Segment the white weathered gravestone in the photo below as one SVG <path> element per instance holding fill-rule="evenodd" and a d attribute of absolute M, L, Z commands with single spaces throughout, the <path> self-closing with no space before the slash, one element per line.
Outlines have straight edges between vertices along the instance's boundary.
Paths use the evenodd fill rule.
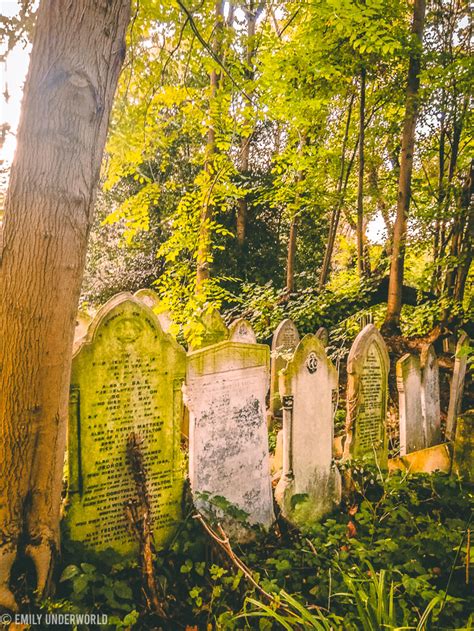
<path fill-rule="evenodd" d="M 238 318 L 230 324 L 229 329 L 229 338 L 231 341 L 252 344 L 256 344 L 257 340 L 256 336 L 251 324 L 243 318 Z"/>
<path fill-rule="evenodd" d="M 269 355 L 267 346 L 237 342 L 226 341 L 188 354 L 185 398 L 190 414 L 189 451 L 189 473 L 194 502 L 198 509 L 209 518 L 218 518 L 231 536 L 240 542 L 249 538 L 249 531 L 242 520 L 268 528 L 274 520 L 269 461 L 268 437 L 265 415 L 265 396 L 268 389 L 268 373 Z M 236 508 L 243 520 L 237 519 Z"/>
<path fill-rule="evenodd" d="M 422 413 L 421 390 L 421 373 L 419 357 L 411 354 L 405 354 L 397 361 L 396 368 L 397 385 L 399 397 L 399 418 L 400 440 L 400 455 L 403 456 L 409 453 L 420 450 L 425 448 L 426 443 L 423 418 Z"/>
<path fill-rule="evenodd" d="M 450 394 L 446 428 L 446 437 L 449 441 L 454 439 L 456 430 L 456 421 L 461 411 L 465 377 L 467 364 L 467 354 L 470 344 L 469 336 L 464 332 L 460 332 L 460 336 L 457 343 L 453 373 L 450 389 Z"/>
<path fill-rule="evenodd" d="M 281 401 L 279 393 L 279 371 L 286 367 L 288 359 L 290 359 L 296 347 L 300 340 L 299 334 L 293 321 L 289 319 L 284 319 L 278 326 L 273 334 L 271 350 L 271 372 L 270 395 L 270 414 L 274 416 L 280 413 L 281 407 Z"/>
<path fill-rule="evenodd" d="M 423 347 L 420 358 L 421 374 L 421 402 L 425 436 L 425 447 L 428 448 L 436 445 L 441 442 L 441 423 L 440 400 L 439 369 L 438 360 L 432 344 Z"/>
<path fill-rule="evenodd" d="M 298 345 L 292 358 L 285 369 L 280 373 L 280 392 L 283 402 L 283 471 L 275 493 L 276 498 L 280 505 L 284 516 L 300 526 L 308 525 L 329 512 L 339 503 L 341 494 L 341 481 L 339 472 L 333 462 L 334 415 L 337 398 L 338 374 L 328 357 L 320 340 L 313 335 L 306 335 Z"/>
<path fill-rule="evenodd" d="M 386 427 L 388 387 L 389 357 L 385 343 L 380 333 L 373 324 L 368 324 L 357 336 L 351 348 L 347 363 L 347 373 L 348 377 L 346 403 L 347 407 L 346 418 L 346 439 L 344 447 L 344 459 L 357 458 L 364 456 L 377 461 L 381 467 L 387 467 L 388 449 Z"/>
<path fill-rule="evenodd" d="M 173 323 L 169 311 L 164 309 L 158 294 L 153 290 L 146 287 L 135 292 L 134 296 L 143 302 L 154 311 L 158 318 L 162 329 L 166 333 L 168 333 Z"/>
<path fill-rule="evenodd" d="M 97 552 L 110 548 L 126 557 L 138 549 L 130 531 L 125 514 L 125 503 L 137 495 L 133 476 L 127 462 L 127 441 L 133 431 L 141 440 L 147 479 L 155 545 L 162 548 L 174 533 L 181 514 L 181 500 L 184 481 L 183 462 L 180 450 L 180 426 L 182 414 L 182 385 L 185 374 L 185 351 L 172 337 L 164 333 L 153 311 L 132 295 L 124 293 L 116 296 L 100 309 L 89 328 L 83 343 L 73 358 L 71 382 L 68 458 L 68 503 L 66 525 L 70 538 L 83 543 L 86 549 Z"/>
<path fill-rule="evenodd" d="M 319 327 L 315 334 L 315 337 L 319 339 L 325 348 L 328 346 L 329 340 L 329 332 L 327 328 L 323 327 Z"/>

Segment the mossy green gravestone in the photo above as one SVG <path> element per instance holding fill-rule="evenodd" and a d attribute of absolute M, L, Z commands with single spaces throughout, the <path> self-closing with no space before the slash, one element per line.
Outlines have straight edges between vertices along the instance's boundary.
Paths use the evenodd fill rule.
<path fill-rule="evenodd" d="M 346 416 L 346 441 L 344 447 L 344 459 L 367 457 L 372 460 L 376 460 L 381 467 L 387 468 L 388 450 L 386 427 L 388 386 L 389 358 L 387 349 L 381 334 L 373 324 L 367 324 L 356 338 L 349 353 L 347 365 L 347 373 L 348 377 L 346 403 L 347 407 Z"/>
<path fill-rule="evenodd" d="M 268 387 L 269 349 L 264 345 L 225 341 L 190 353 L 187 359 L 186 400 L 190 413 L 189 458 L 189 474 L 194 500 L 198 509 L 209 518 L 218 518 L 229 535 L 235 540 L 244 541 L 249 538 L 249 531 L 242 521 L 268 528 L 274 520 L 269 461 L 268 439 L 265 415 L 265 397 Z"/>
<path fill-rule="evenodd" d="M 339 472 L 333 462 L 332 454 L 334 431 L 334 416 L 337 399 L 338 373 L 327 356 L 321 340 L 312 335 L 306 335 L 297 346 L 294 355 L 285 369 L 280 372 L 280 393 L 283 403 L 283 472 L 276 489 L 275 495 L 285 517 L 303 527 L 309 525 L 329 512 L 339 503 L 341 495 L 341 480 Z"/>
<path fill-rule="evenodd" d="M 68 457 L 69 469 L 69 488 L 66 527 L 71 539 L 82 542 L 87 549 L 97 552 L 110 548 L 125 556 L 138 549 L 129 531 L 124 511 L 125 501 L 137 497 L 132 474 L 127 463 L 126 448 L 129 435 L 134 432 L 141 438 L 148 483 L 155 543 L 158 548 L 164 546 L 174 532 L 179 519 L 184 478 L 180 448 L 180 426 L 182 411 L 182 396 L 181 389 L 185 374 L 185 352 L 172 337 L 164 333 L 153 311 L 132 295 L 124 293 L 113 297 L 97 314 L 82 345 L 73 358 L 71 386 Z"/>

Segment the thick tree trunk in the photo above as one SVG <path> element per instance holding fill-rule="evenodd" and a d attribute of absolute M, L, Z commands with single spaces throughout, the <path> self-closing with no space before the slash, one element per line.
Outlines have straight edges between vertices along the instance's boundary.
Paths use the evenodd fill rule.
<path fill-rule="evenodd" d="M 423 31 L 425 18 L 425 0 L 415 0 L 412 31 L 416 39 L 416 48 L 411 54 L 409 64 L 405 114 L 402 139 L 396 220 L 394 226 L 392 254 L 388 295 L 387 313 L 382 329 L 385 334 L 395 334 L 400 332 L 400 316 L 402 304 L 402 293 L 407 226 L 407 220 L 411 195 L 411 178 L 412 174 L 416 124 L 418 111 L 418 96 L 420 80 L 420 67 Z"/>
<path fill-rule="evenodd" d="M 200 226 L 198 240 L 196 281 L 196 295 L 202 291 L 203 285 L 210 277 L 210 263 L 212 252 L 212 232 L 210 227 L 214 214 L 214 207 L 208 200 L 201 209 Z M 215 54 L 219 55 L 224 21 L 223 15 L 224 5 L 223 0 L 217 0 L 215 7 L 215 24 L 213 49 Z M 212 169 L 213 158 L 216 150 L 216 142 L 215 123 L 212 119 L 208 130 L 206 150 L 205 169 L 210 175 Z M 220 81 L 220 73 L 214 68 L 210 74 L 210 110 L 217 95 Z"/>
<path fill-rule="evenodd" d="M 9 585 L 10 571 L 20 543 L 36 565 L 38 594 L 44 591 L 59 543 L 59 522 L 73 335 L 95 195 L 112 102 L 125 51 L 125 33 L 129 20 L 130 0 L 77 0 L 65 3 L 60 0 L 46 0 L 40 3 L 18 134 L 18 146 L 13 163 L 6 203 L 0 270 L 0 526 L 0 607 L 15 609 L 16 605 Z"/>
<path fill-rule="evenodd" d="M 357 256 L 359 277 L 363 277 L 365 273 L 364 250 L 364 213 L 363 206 L 364 184 L 364 153 L 365 131 L 365 100 L 366 70 L 363 66 L 361 72 L 360 97 L 359 134 L 359 160 L 358 181 L 357 204 Z"/>

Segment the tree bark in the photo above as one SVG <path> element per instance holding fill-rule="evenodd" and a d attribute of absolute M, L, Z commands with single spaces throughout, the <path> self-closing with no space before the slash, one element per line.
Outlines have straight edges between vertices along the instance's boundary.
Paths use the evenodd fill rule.
<path fill-rule="evenodd" d="M 420 81 L 420 68 L 423 32 L 425 17 L 425 0 L 415 0 L 412 29 L 415 40 L 415 47 L 410 56 L 408 74 L 404 123 L 403 128 L 396 218 L 394 227 L 392 253 L 386 317 L 382 329 L 383 333 L 387 335 L 400 333 L 400 318 L 402 303 L 402 291 L 404 272 L 404 263 L 407 229 L 407 221 L 409 210 L 411 194 L 411 181 L 415 140 L 415 133 L 418 110 L 418 96 Z"/>
<path fill-rule="evenodd" d="M 0 608 L 15 609 L 16 605 L 10 586 L 10 571 L 19 547 L 23 547 L 35 564 L 37 592 L 40 596 L 45 591 L 59 544 L 59 523 L 73 335 L 97 184 L 112 102 L 125 51 L 125 35 L 130 13 L 130 0 L 77 0 L 65 3 L 60 0 L 40 2 L 18 133 L 18 144 L 12 167 L 6 202 L 0 269 L 0 357 L 2 363 L 0 373 Z"/>
<path fill-rule="evenodd" d="M 337 188 L 336 192 L 337 198 L 336 204 L 332 211 L 326 248 L 322 267 L 319 280 L 319 289 L 321 290 L 327 282 L 336 235 L 343 201 L 343 191 L 345 164 L 345 157 L 353 106 L 354 94 L 352 94 L 350 99 L 341 152 L 341 166 L 337 184 Z M 352 163 L 349 164 L 346 175 L 346 185 L 350 169 Z"/>
<path fill-rule="evenodd" d="M 364 254 L 364 215 L 363 206 L 364 184 L 364 153 L 365 131 L 365 99 L 366 69 L 362 65 L 361 72 L 360 95 L 359 135 L 359 158 L 358 181 L 357 204 L 357 256 L 359 277 L 363 277 L 365 273 Z"/>
<path fill-rule="evenodd" d="M 196 281 L 196 294 L 201 293 L 205 283 L 210 277 L 210 263 L 212 252 L 212 234 L 210 225 L 214 215 L 214 207 L 208 198 L 201 209 L 200 226 L 198 240 Z M 223 0 L 217 0 L 215 7 L 215 23 L 213 49 L 214 53 L 218 55 L 220 51 L 222 34 L 224 22 L 223 14 L 224 10 L 224 4 Z M 205 164 L 204 169 L 211 176 L 213 160 L 214 155 L 216 151 L 216 141 L 215 124 L 211 113 L 211 120 L 207 136 Z M 210 92 L 209 107 L 211 112 L 213 103 L 216 98 L 220 81 L 220 73 L 214 68 L 210 74 Z"/>
<path fill-rule="evenodd" d="M 294 291 L 294 285 L 296 250 L 297 228 L 297 217 L 293 217 L 291 221 L 287 254 L 286 284 L 286 291 L 288 294 Z"/>

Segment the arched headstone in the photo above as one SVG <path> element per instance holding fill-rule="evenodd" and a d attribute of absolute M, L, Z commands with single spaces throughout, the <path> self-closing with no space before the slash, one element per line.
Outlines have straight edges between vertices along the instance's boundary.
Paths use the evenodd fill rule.
<path fill-rule="evenodd" d="M 376 460 L 382 468 L 387 466 L 388 450 L 386 427 L 388 387 L 389 359 L 387 348 L 381 334 L 373 324 L 368 324 L 357 336 L 352 346 L 348 357 L 347 372 L 348 377 L 346 403 L 347 407 L 346 418 L 346 441 L 344 447 L 344 458 L 349 459 L 353 457 L 358 458 L 364 456 Z"/>
<path fill-rule="evenodd" d="M 339 472 L 333 462 L 333 449 L 335 402 L 337 398 L 338 374 L 328 357 L 320 340 L 313 335 L 306 335 L 298 345 L 292 358 L 285 369 L 280 373 L 280 392 L 283 402 L 283 470 L 275 494 L 285 517 L 303 527 L 313 522 L 332 510 L 339 503 L 341 494 L 341 481 Z"/>
<path fill-rule="evenodd" d="M 256 344 L 257 340 L 256 336 L 251 324 L 245 318 L 239 318 L 233 321 L 229 327 L 229 337 L 230 341 L 239 342 L 250 344 Z"/>
<path fill-rule="evenodd" d="M 315 337 L 319 339 L 325 348 L 326 346 L 327 348 L 329 341 L 329 332 L 327 328 L 323 327 L 319 327 L 315 334 Z"/>
<path fill-rule="evenodd" d="M 96 315 L 82 344 L 73 357 L 71 383 L 68 458 L 69 475 L 66 526 L 71 539 L 82 542 L 87 549 L 98 552 L 111 548 L 125 557 L 137 550 L 137 544 L 130 533 L 124 510 L 125 502 L 136 497 L 133 474 L 127 462 L 127 442 L 131 433 L 135 433 L 142 443 L 155 546 L 163 547 L 174 533 L 181 514 L 181 502 L 184 479 L 180 446 L 180 428 L 182 413 L 182 385 L 185 374 L 185 350 L 169 335 L 165 334 L 152 310 L 130 294 L 122 293 L 107 302 Z"/>
<path fill-rule="evenodd" d="M 426 443 L 423 418 L 422 413 L 421 390 L 421 376 L 420 361 L 418 356 L 409 353 L 404 355 L 397 361 L 396 368 L 397 385 L 399 397 L 399 418 L 400 440 L 400 455 L 402 456 L 425 448 Z"/>
<path fill-rule="evenodd" d="M 168 333 L 173 323 L 169 312 L 167 309 L 163 309 L 159 296 L 153 289 L 145 288 L 135 292 L 134 296 L 143 302 L 154 311 L 158 318 L 162 329 L 166 333 Z"/>
<path fill-rule="evenodd" d="M 270 395 L 270 413 L 273 417 L 281 412 L 281 401 L 279 393 L 279 371 L 286 367 L 288 359 L 290 359 L 300 339 L 298 331 L 294 323 L 291 319 L 284 319 L 278 326 L 273 334 L 271 350 L 271 372 Z"/>

